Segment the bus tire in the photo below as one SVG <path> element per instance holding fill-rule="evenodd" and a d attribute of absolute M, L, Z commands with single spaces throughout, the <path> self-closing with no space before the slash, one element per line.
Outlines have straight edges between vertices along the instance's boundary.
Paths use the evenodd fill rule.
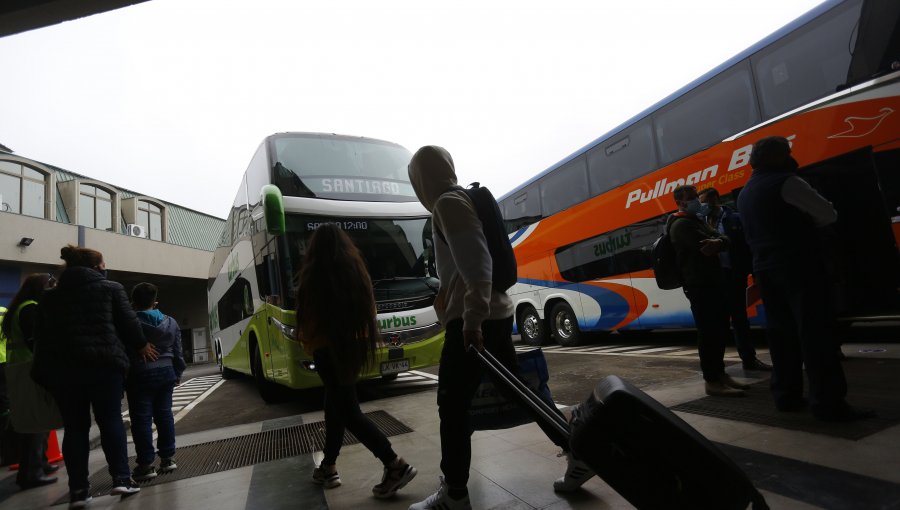
<path fill-rule="evenodd" d="M 227 368 L 220 364 L 220 374 L 222 379 L 229 380 L 237 378 L 241 374 L 234 370 Z"/>
<path fill-rule="evenodd" d="M 261 355 L 258 348 L 254 345 L 251 352 L 253 367 L 252 371 L 260 396 L 266 404 L 276 403 L 281 400 L 281 394 L 280 389 L 277 385 L 266 379 L 263 370 L 261 360 Z"/>
<path fill-rule="evenodd" d="M 527 306 L 519 313 L 517 328 L 523 341 L 528 345 L 537 346 L 543 345 L 546 341 L 545 328 L 542 321 L 533 306 Z"/>
<path fill-rule="evenodd" d="M 220 346 L 217 341 L 215 346 L 216 356 L 216 361 L 219 369 L 220 375 L 223 379 L 228 380 L 237 378 L 241 373 L 225 367 L 223 357 Z"/>
<path fill-rule="evenodd" d="M 559 302 L 552 308 L 550 324 L 552 333 L 556 340 L 561 346 L 570 347 L 580 345 L 582 336 L 579 328 L 577 319 L 571 307 L 566 302 Z"/>

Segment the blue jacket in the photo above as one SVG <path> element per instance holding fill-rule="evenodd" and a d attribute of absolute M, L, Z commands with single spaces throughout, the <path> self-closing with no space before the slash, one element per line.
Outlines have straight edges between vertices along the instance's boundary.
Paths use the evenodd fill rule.
<path fill-rule="evenodd" d="M 741 216 L 737 211 L 726 206 L 721 205 L 722 215 L 719 221 L 719 231 L 728 236 L 731 243 L 727 252 L 728 259 L 727 264 L 731 270 L 738 274 L 745 276 L 752 272 L 752 255 L 749 246 L 746 241 Z"/>
<path fill-rule="evenodd" d="M 159 354 L 159 358 L 152 362 L 145 362 L 137 353 L 133 353 L 131 368 L 132 375 L 138 375 L 143 371 L 154 368 L 172 365 L 179 379 L 186 366 L 183 356 L 182 342 L 180 329 L 176 321 L 171 317 L 165 315 L 156 309 L 136 312 L 145 337 L 149 343 L 153 344 Z"/>

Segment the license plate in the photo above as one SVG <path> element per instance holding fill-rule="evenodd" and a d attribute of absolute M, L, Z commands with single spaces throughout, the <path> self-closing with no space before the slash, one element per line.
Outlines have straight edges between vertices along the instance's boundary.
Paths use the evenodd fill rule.
<path fill-rule="evenodd" d="M 381 364 L 381 375 L 392 374 L 410 370 L 409 369 L 409 359 L 403 359 L 399 360 L 395 360 L 383 362 Z"/>

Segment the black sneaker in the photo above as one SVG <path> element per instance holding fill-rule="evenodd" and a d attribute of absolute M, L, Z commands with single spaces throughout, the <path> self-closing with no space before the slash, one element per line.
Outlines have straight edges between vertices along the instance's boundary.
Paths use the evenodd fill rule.
<path fill-rule="evenodd" d="M 118 479 L 114 480 L 113 487 L 110 492 L 110 495 L 119 495 L 126 496 L 134 494 L 141 490 L 133 478 L 128 478 Z"/>
<path fill-rule="evenodd" d="M 753 371 L 772 371 L 772 366 L 769 364 L 762 361 L 757 358 L 756 359 L 745 361 L 741 364 L 744 370 Z"/>
<path fill-rule="evenodd" d="M 312 479 L 314 484 L 322 485 L 326 488 L 334 488 L 340 486 L 342 482 L 337 472 L 335 471 L 327 471 L 322 466 L 314 468 Z"/>
<path fill-rule="evenodd" d="M 132 472 L 132 476 L 133 480 L 140 482 L 149 480 L 157 477 L 157 473 L 156 468 L 152 465 L 138 465 Z"/>
<path fill-rule="evenodd" d="M 177 469 L 178 467 L 173 458 L 162 458 L 160 464 L 159 473 L 168 473 L 173 471 Z"/>
<path fill-rule="evenodd" d="M 407 485 L 417 474 L 417 470 L 401 459 L 396 467 L 384 467 L 382 482 L 374 486 L 372 490 L 375 497 L 381 499 L 388 498 L 394 495 L 400 489 Z"/>
<path fill-rule="evenodd" d="M 92 499 L 89 489 L 84 489 L 76 491 L 70 493 L 70 499 L 69 508 L 85 508 Z"/>

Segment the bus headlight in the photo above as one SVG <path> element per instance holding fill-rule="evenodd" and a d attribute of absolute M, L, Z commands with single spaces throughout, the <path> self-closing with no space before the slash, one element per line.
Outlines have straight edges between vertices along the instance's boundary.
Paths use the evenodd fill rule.
<path fill-rule="evenodd" d="M 270 318 L 271 322 L 277 327 L 286 338 L 292 341 L 296 341 L 295 328 L 287 325 L 278 320 L 274 318 Z"/>

